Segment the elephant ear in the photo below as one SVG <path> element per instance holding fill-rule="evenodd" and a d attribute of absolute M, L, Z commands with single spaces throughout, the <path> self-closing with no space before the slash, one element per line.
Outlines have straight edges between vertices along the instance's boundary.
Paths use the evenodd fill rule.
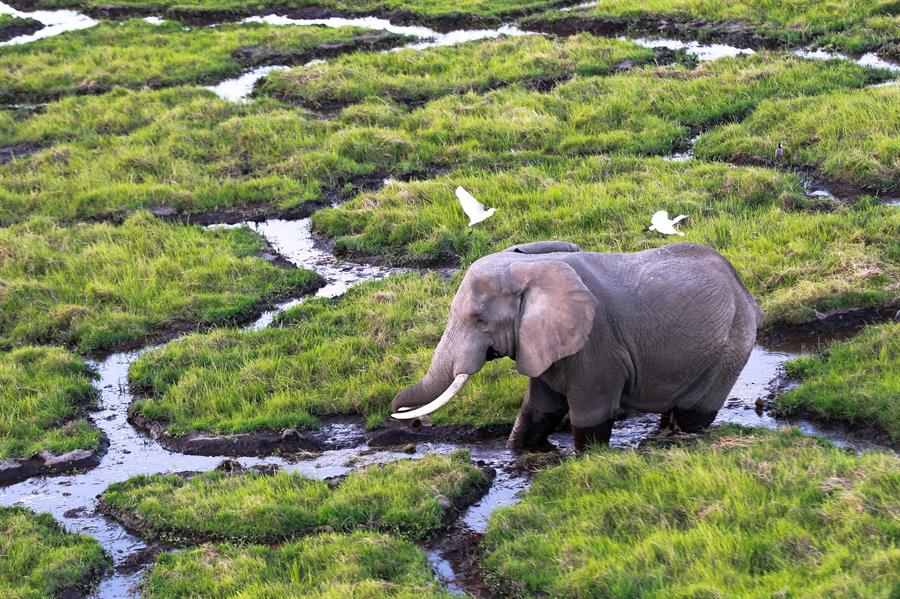
<path fill-rule="evenodd" d="M 552 260 L 513 262 L 509 268 L 512 287 L 521 295 L 521 305 L 517 333 L 516 361 L 518 372 L 530 377 L 537 377 L 547 370 L 554 362 L 578 352 L 584 345 L 592 330 L 594 314 L 598 306 L 597 298 L 589 291 L 576 271 L 565 262 Z"/>

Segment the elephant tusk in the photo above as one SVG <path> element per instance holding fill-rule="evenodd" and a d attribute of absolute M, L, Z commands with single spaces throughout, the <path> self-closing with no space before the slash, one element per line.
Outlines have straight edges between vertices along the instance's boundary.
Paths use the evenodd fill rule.
<path fill-rule="evenodd" d="M 465 384 L 469 376 L 468 374 L 458 374 L 451 385 L 438 397 L 427 404 L 416 409 L 400 408 L 390 416 L 395 419 L 403 420 L 419 418 L 429 414 L 435 411 L 450 401 L 462 388 Z"/>

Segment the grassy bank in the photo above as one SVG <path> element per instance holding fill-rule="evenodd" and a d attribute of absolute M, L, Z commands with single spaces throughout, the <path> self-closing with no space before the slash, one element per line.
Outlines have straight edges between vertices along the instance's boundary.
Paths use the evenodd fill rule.
<path fill-rule="evenodd" d="M 800 410 L 814 413 L 824 418 L 847 422 L 858 425 L 873 425 L 887 432 L 893 442 L 900 441 L 900 322 L 869 327 L 852 340 L 831 344 L 823 355 L 802 357 L 788 363 L 786 367 L 789 377 L 800 380 L 799 386 L 777 397 L 773 405 L 779 412 L 788 413 Z"/>
<path fill-rule="evenodd" d="M 749 41 L 755 36 L 789 45 L 813 44 L 855 54 L 879 49 L 887 44 L 895 43 L 900 33 L 900 20 L 895 3 L 891 0 L 877 0 L 869 2 L 851 2 L 838 5 L 828 0 L 781 0 L 777 2 L 766 0 L 708 0 L 701 2 L 693 0 L 601 0 L 592 6 L 569 12 L 554 12 L 536 17 L 540 19 L 577 19 L 624 22 L 638 32 L 654 33 L 661 20 L 668 20 L 683 26 L 684 34 L 707 38 L 745 35 Z M 742 26 L 743 30 L 735 28 L 734 24 Z"/>
<path fill-rule="evenodd" d="M 48 220 L 36 219 L 0 230 L 0 344 L 61 343 L 88 352 L 105 349 L 174 329 L 229 322 L 249 318 L 266 300 L 310 288 L 318 279 L 310 270 L 277 268 L 251 255 L 261 248 L 261 238 L 247 230 L 213 231 L 165 223 L 146 213 L 137 213 L 120 226 L 101 224 L 64 228 Z"/>
<path fill-rule="evenodd" d="M 5 103 L 44 100 L 67 94 L 105 91 L 115 86 L 138 87 L 162 87 L 188 83 L 211 84 L 237 75 L 250 65 L 303 62 L 335 52 L 324 45 L 343 47 L 348 51 L 381 40 L 382 47 L 392 40 L 396 45 L 402 38 L 357 28 L 285 27 L 251 23 L 192 29 L 183 28 L 180 23 L 169 21 L 157 26 L 136 18 L 122 23 L 101 22 L 98 26 L 22 45 L 0 48 L 0 101 Z"/>
<path fill-rule="evenodd" d="M 176 435 L 194 429 L 222 433 L 243 432 L 262 429 L 317 428 L 321 417 L 334 414 L 358 414 L 366 417 L 368 426 L 377 426 L 387 417 L 390 401 L 399 389 L 424 375 L 446 320 L 449 304 L 458 282 L 434 276 L 403 275 L 353 288 L 339 300 L 311 299 L 283 315 L 280 326 L 250 333 L 226 330 L 187 336 L 141 357 L 129 370 L 130 385 L 149 396 L 132 407 L 148 419 L 169 421 L 169 430 Z M 489 363 L 446 408 L 430 416 L 433 422 L 487 424 L 512 421 L 520 404 L 526 379 L 514 374 L 514 364 L 501 360 Z"/>
<path fill-rule="evenodd" d="M 271 73 L 257 92 L 315 109 L 344 105 L 357 102 L 370 97 L 387 98 L 403 103 L 421 102 L 438 96 L 469 91 L 484 91 L 514 82 L 547 83 L 574 75 L 597 75 L 609 73 L 626 60 L 631 64 L 652 60 L 653 52 L 630 42 L 597 37 L 585 34 L 556 40 L 540 36 L 506 38 L 424 50 L 408 49 L 385 54 L 349 55 L 328 63 L 286 71 Z"/>
<path fill-rule="evenodd" d="M 13 507 L 0 507 L 0 595 L 5 597 L 30 598 L 63 596 L 64 593 L 86 594 L 112 562 L 104 553 L 98 542 L 84 535 L 68 533 L 48 514 L 36 514 L 23 508 Z"/>
<path fill-rule="evenodd" d="M 167 205 L 192 213 L 234 206 L 266 206 L 279 209 L 296 208 L 310 201 L 321 202 L 361 177 L 426 173 L 463 164 L 490 166 L 527 163 L 552 156 L 606 152 L 665 154 L 687 144 L 693 129 L 748 114 L 762 100 L 828 92 L 877 81 L 881 76 L 850 63 L 818 63 L 794 58 L 763 56 L 706 63 L 692 69 L 684 67 L 648 67 L 609 77 L 579 77 L 548 92 L 530 91 L 518 85 L 485 94 L 470 93 L 444 97 L 413 111 L 378 99 L 347 107 L 332 121 L 317 119 L 269 100 L 245 105 L 223 102 L 200 90 L 105 95 L 67 104 L 67 113 L 55 108 L 26 119 L 12 112 L 0 117 L 0 146 L 32 140 L 66 139 L 32 155 L 0 165 L 0 222 L 14 222 L 35 213 L 72 218 L 107 216 L 133 207 Z M 109 136 L 101 127 L 106 121 L 122 134 Z M 68 138 L 64 128 L 76 118 L 82 119 Z"/>
<path fill-rule="evenodd" d="M 364 194 L 338 208 L 317 212 L 313 221 L 315 229 L 335 238 L 337 251 L 352 256 L 380 255 L 395 263 L 430 263 L 456 257 L 465 265 L 484 255 L 516 243 L 552 238 L 566 238 L 588 251 L 633 252 L 673 242 L 673 238 L 647 231 L 652 213 L 665 208 L 671 215 L 688 214 L 681 226 L 686 235 L 678 240 L 713 246 L 733 263 L 766 312 L 768 323 L 800 322 L 815 318 L 817 312 L 843 307 L 892 305 L 898 303 L 896 286 L 898 257 L 894 231 L 900 226 L 900 214 L 895 208 L 868 201 L 827 211 L 811 211 L 797 176 L 770 170 L 691 161 L 681 163 L 619 156 L 588 158 L 500 171 L 461 170 L 429 181 L 392 184 L 377 192 Z M 489 220 L 471 230 L 452 192 L 460 184 L 498 212 Z"/>
<path fill-rule="evenodd" d="M 258 546 L 207 545 L 187 551 L 161 554 L 143 582 L 144 596 L 153 599 L 194 596 L 216 599 L 239 596 L 284 599 L 299 597 L 318 599 L 350 597 L 364 597 L 368 599 L 406 598 L 443 599 L 451 597 L 438 586 L 422 551 L 410 543 L 379 534 L 368 533 L 324 534 L 272 547 Z"/>
<path fill-rule="evenodd" d="M 33 19 L 16 17 L 8 14 L 0 14 L 0 42 L 5 41 L 17 36 L 31 33 L 40 29 L 44 26 L 41 23 Z"/>
<path fill-rule="evenodd" d="M 541 473 L 520 504 L 495 512 L 482 543 L 486 575 L 505 596 L 538 597 L 656 597 L 711 596 L 888 597 L 897 588 L 900 553 L 896 547 L 899 473 L 897 457 L 882 453 L 853 455 L 796 432 L 754 433 L 727 431 L 691 447 L 646 451 L 598 450 Z"/>
<path fill-rule="evenodd" d="M 900 135 L 900 85 L 851 91 L 806 98 L 762 102 L 750 116 L 740 123 L 718 128 L 701 137 L 695 145 L 696 155 L 701 158 L 779 162 L 774 159 L 774 150 L 780 141 L 784 144 L 785 151 L 782 162 L 796 166 L 810 166 L 830 177 L 864 186 L 890 194 L 900 193 L 900 146 L 896 143 Z"/>
<path fill-rule="evenodd" d="M 37 347 L 26 347 L 8 352 L 0 352 L 0 459 L 26 457 L 45 450 L 55 454 L 60 454 L 76 449 L 96 450 L 100 437 L 100 431 L 91 427 L 80 417 L 96 405 L 96 392 L 91 385 L 86 364 L 78 357 L 59 348 Z"/>
<path fill-rule="evenodd" d="M 366 530 L 397 534 L 411 540 L 427 539 L 442 529 L 450 507 L 442 508 L 437 497 L 438 492 L 451 502 L 479 495 L 487 489 L 488 479 L 471 463 L 468 451 L 460 450 L 450 455 L 433 454 L 417 460 L 402 460 L 383 466 L 370 466 L 353 472 L 333 488 L 323 481 L 283 472 L 268 476 L 252 472 L 237 474 L 214 472 L 199 474 L 188 479 L 175 475 L 140 476 L 110 486 L 102 495 L 103 509 L 128 523 L 139 525 L 142 536 L 184 544 L 195 544 L 211 540 L 239 542 L 272 543 L 319 532 L 323 526 L 339 532 Z"/>

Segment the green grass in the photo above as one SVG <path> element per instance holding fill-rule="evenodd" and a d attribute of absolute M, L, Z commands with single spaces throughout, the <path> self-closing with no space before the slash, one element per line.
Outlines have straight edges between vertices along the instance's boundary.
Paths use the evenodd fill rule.
<path fill-rule="evenodd" d="M 194 89 L 115 93 L 93 98 L 77 98 L 26 119 L 12 110 L 0 115 L 0 146 L 27 142 L 50 146 L 36 153 L 0 166 L 0 223 L 15 222 L 37 213 L 70 219 L 108 217 L 140 206 L 170 205 L 192 213 L 225 207 L 251 205 L 287 209 L 312 201 L 321 202 L 360 176 L 419 174 L 462 164 L 493 166 L 526 163 L 552 156 L 618 151 L 639 154 L 666 154 L 686 144 L 694 128 L 747 115 L 763 99 L 792 97 L 862 86 L 883 76 L 849 63 L 821 63 L 773 55 L 761 55 L 749 58 L 717 61 L 695 67 L 650 67 L 608 77 L 579 77 L 544 94 L 517 85 L 485 94 L 471 93 L 442 97 L 414 111 L 376 98 L 348 107 L 333 120 L 322 120 L 269 100 L 240 105 L 215 99 L 210 92 Z"/>
<path fill-rule="evenodd" d="M 600 0 L 596 5 L 571 12 L 554 12 L 539 18 L 591 17 L 605 19 L 669 19 L 690 25 L 692 32 L 702 37 L 709 34 L 707 23 L 696 24 L 691 21 L 702 20 L 725 24 L 739 22 L 763 37 L 794 45 L 807 44 L 829 47 L 855 54 L 878 49 L 897 40 L 900 35 L 900 14 L 895 0 L 854 0 L 847 2 L 836 2 L 832 0 Z"/>
<path fill-rule="evenodd" d="M 653 51 L 627 41 L 615 40 L 584 34 L 555 40 L 540 36 L 508 38 L 423 50 L 408 49 L 384 54 L 354 54 L 326 63 L 284 72 L 272 72 L 257 92 L 315 109 L 358 102 L 369 97 L 389 98 L 402 103 L 417 102 L 452 93 L 487 90 L 520 81 L 548 82 L 574 75 L 596 75 L 609 73 L 618 64 L 628 60 L 636 63 L 647 62 L 653 58 Z"/>
<path fill-rule="evenodd" d="M 25 347 L 9 352 L 0 352 L 0 459 L 30 456 L 44 450 L 58 455 L 76 449 L 95 450 L 100 438 L 100 431 L 90 426 L 81 416 L 88 410 L 96 406 L 97 394 L 91 385 L 87 366 L 80 358 L 60 348 L 40 347 Z"/>
<path fill-rule="evenodd" d="M 887 193 L 900 193 L 900 86 L 890 86 L 823 95 L 814 97 L 762 102 L 747 119 L 739 123 L 715 129 L 698 140 L 695 146 L 696 155 L 701 158 L 736 160 L 757 159 L 774 160 L 774 152 L 778 142 L 783 142 L 785 150 L 784 161 L 797 166 L 810 166 L 830 177 L 858 184 Z"/>
<path fill-rule="evenodd" d="M 422 551 L 410 543 L 379 534 L 368 533 L 324 534 L 273 547 L 259 546 L 207 545 L 186 551 L 161 554 L 142 585 L 143 594 L 149 599 L 165 599 L 177 597 L 201 597 L 215 599 L 235 597 L 285 599 L 300 597 L 315 599 L 342 599 L 347 597 L 373 599 L 447 599 L 452 596 L 442 591 L 435 581 Z"/>
<path fill-rule="evenodd" d="M 446 321 L 449 305 L 459 281 L 434 276 L 403 275 L 355 287 L 339 300 L 310 299 L 283 315 L 278 326 L 250 333 L 224 329 L 182 338 L 144 355 L 134 363 L 128 375 L 132 387 L 148 396 L 134 404 L 132 409 L 150 419 L 168 421 L 170 433 L 181 434 L 189 430 L 230 433 L 267 429 L 318 428 L 320 417 L 336 414 L 361 414 L 370 428 L 381 424 L 388 415 L 390 402 L 398 390 L 418 380 L 426 371 Z M 524 392 L 525 378 L 515 374 L 514 364 L 506 359 L 488 363 L 451 404 L 430 417 L 434 423 L 489 424 L 513 421 Z"/>
<path fill-rule="evenodd" d="M 544 9 L 558 4 L 551 0 L 253 0 L 152 0 L 37 0 L 36 4 L 42 7 L 99 6 L 142 9 L 152 11 L 156 14 L 174 12 L 177 18 L 179 11 L 188 11 L 194 16 L 202 16 L 205 11 L 213 15 L 218 11 L 225 11 L 238 15 L 246 15 L 261 11 L 273 12 L 274 8 L 300 8 L 307 7 L 331 9 L 348 15 L 369 15 L 377 12 L 390 11 L 411 14 L 416 22 L 454 21 L 459 17 L 464 24 L 499 24 L 502 18 L 509 18 L 521 13 Z"/>
<path fill-rule="evenodd" d="M 893 442 L 900 440 L 900 322 L 867 327 L 858 337 L 829 345 L 823 355 L 802 357 L 787 363 L 786 369 L 789 376 L 800 380 L 800 385 L 777 397 L 773 405 L 780 412 L 789 413 L 802 410 L 814 413 L 822 417 L 856 424 L 873 425 L 887 432 Z"/>
<path fill-rule="evenodd" d="M 520 504 L 496 511 L 480 544 L 485 554 L 482 564 L 490 581 L 506 596 L 535 597 L 632 597 L 655 598 L 694 597 L 835 597 L 892 598 L 900 583 L 900 549 L 897 545 L 900 486 L 900 462 L 890 454 L 877 452 L 853 455 L 797 432 L 747 434 L 738 430 L 721 433 L 692 447 L 645 451 L 597 450 L 541 473 Z"/>
<path fill-rule="evenodd" d="M 335 238 L 337 252 L 354 256 L 380 255 L 399 264 L 430 263 L 457 256 L 464 265 L 516 243 L 555 238 L 571 240 L 587 251 L 633 252 L 670 243 L 674 240 L 646 230 L 654 211 L 665 208 L 671 215 L 686 214 L 689 218 L 681 224 L 685 241 L 711 246 L 725 255 L 734 265 L 767 314 L 767 323 L 800 322 L 816 318 L 816 312 L 842 307 L 883 306 L 899 303 L 896 284 L 900 259 L 895 235 L 900 225 L 900 210 L 871 201 L 814 213 L 801 209 L 809 203 L 796 176 L 771 170 L 696 161 L 676 162 L 619 156 L 590 158 L 491 172 L 464 169 L 426 182 L 394 183 L 377 192 L 364 194 L 339 207 L 314 214 L 314 229 Z M 471 229 L 452 192 L 460 184 L 498 212 L 488 221 Z"/>
<path fill-rule="evenodd" d="M 309 288 L 317 279 L 313 272 L 300 269 L 279 269 L 251 255 L 262 247 L 260 238 L 248 230 L 216 231 L 165 223 L 146 213 L 137 213 L 121 225 L 87 224 L 66 228 L 45 219 L 35 219 L 0 231 L 0 344 L 60 343 L 88 353 L 143 339 L 149 335 L 181 327 L 232 322 L 248 318 L 267 300 Z"/>
<path fill-rule="evenodd" d="M 25 44 L 0 49 L 0 102 L 31 101 L 52 98 L 67 94 L 103 91 L 115 86 L 138 87 L 162 87 L 188 83 L 211 84 L 239 74 L 249 66 L 260 63 L 311 60 L 320 46 L 338 43 L 355 44 L 366 39 L 373 40 L 380 34 L 359 28 L 285 27 L 260 24 L 222 25 L 218 27 L 186 29 L 173 20 L 157 25 L 136 19 L 124 22 L 101 22 L 98 26 Z M 259 54 L 247 59 L 234 54 L 238 48 L 257 46 Z"/>
<path fill-rule="evenodd" d="M 364 529 L 396 534 L 411 540 L 425 540 L 443 529 L 446 515 L 435 496 L 438 492 L 451 501 L 486 490 L 488 482 L 484 474 L 472 464 L 468 450 L 459 450 L 449 455 L 432 454 L 418 460 L 401 460 L 384 466 L 374 465 L 355 471 L 333 488 L 323 481 L 285 472 L 269 475 L 255 473 L 229 474 L 214 472 L 199 474 L 187 479 L 174 475 L 139 476 L 110 486 L 102 495 L 104 510 L 122 513 L 139 522 L 141 536 L 189 545 L 212 540 L 237 542 L 273 543 L 317 532 L 316 527 L 328 527 L 341 533 Z"/>
<path fill-rule="evenodd" d="M 94 585 L 102 572 L 108 568 L 111 561 L 105 554 L 97 541 L 84 535 L 68 533 L 48 514 L 36 514 L 23 508 L 13 507 L 0 507 L 0 596 L 11 599 L 38 599 L 55 596 L 67 589 L 84 593 Z"/>

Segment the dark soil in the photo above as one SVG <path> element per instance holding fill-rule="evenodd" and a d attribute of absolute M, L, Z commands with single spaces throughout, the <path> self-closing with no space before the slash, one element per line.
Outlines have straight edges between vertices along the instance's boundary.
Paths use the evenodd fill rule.
<path fill-rule="evenodd" d="M 860 332 L 864 326 L 883 323 L 893 319 L 897 311 L 897 305 L 888 307 L 835 310 L 821 315 L 816 320 L 798 324 L 782 324 L 769 327 L 760 332 L 757 340 L 769 347 L 791 349 L 817 347 L 823 338 L 831 341 L 851 338 Z"/>
<path fill-rule="evenodd" d="M 0 28 L 0 42 L 4 42 L 16 37 L 23 35 L 29 35 L 45 27 L 40 22 L 29 19 L 28 23 L 20 25 L 12 25 L 4 28 Z"/>
<path fill-rule="evenodd" d="M 403 447 L 420 443 L 451 443 L 466 444 L 506 438 L 511 431 L 512 424 L 501 424 L 477 427 L 469 425 L 441 425 L 408 427 L 391 424 L 360 436 L 356 435 L 335 436 L 329 433 L 326 426 L 320 430 L 302 431 L 295 429 L 286 429 L 281 431 L 263 430 L 247 433 L 215 435 L 198 431 L 191 431 L 183 435 L 175 436 L 168 432 L 168 423 L 149 419 L 133 411 L 128 419 L 131 424 L 151 437 L 168 450 L 189 455 L 242 457 L 247 456 L 289 455 L 298 453 L 315 452 L 352 448 L 365 443 L 371 448 Z M 345 421 L 355 420 L 346 417 L 336 417 L 325 421 Z"/>
<path fill-rule="evenodd" d="M 109 447 L 109 440 L 105 433 L 101 435 L 97 449 L 92 451 L 83 449 L 78 449 L 59 455 L 55 455 L 45 451 L 27 458 L 10 459 L 0 462 L 0 486 L 12 484 L 36 476 L 50 476 L 73 472 L 86 470 L 97 466 Z"/>
<path fill-rule="evenodd" d="M 39 145 L 32 143 L 22 143 L 4 147 L 0 147 L 0 164 L 4 164 L 14 159 L 20 159 L 36 152 L 40 149 Z"/>

